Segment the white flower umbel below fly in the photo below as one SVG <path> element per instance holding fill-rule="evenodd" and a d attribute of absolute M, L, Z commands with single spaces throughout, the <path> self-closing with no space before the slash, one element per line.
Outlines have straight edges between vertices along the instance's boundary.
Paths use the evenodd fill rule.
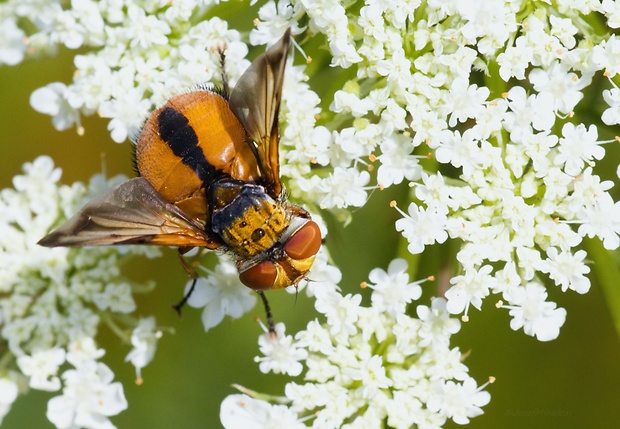
<path fill-rule="evenodd" d="M 489 402 L 490 395 L 467 374 L 467 368 L 462 362 L 463 357 L 458 348 L 450 348 L 450 337 L 459 330 L 460 322 L 450 317 L 443 299 L 434 299 L 431 309 L 422 305 L 418 306 L 419 320 L 405 313 L 405 304 L 419 298 L 420 290 L 419 284 L 409 282 L 406 262 L 400 258 L 391 262 L 387 271 L 376 269 L 371 272 L 372 290 L 372 307 L 361 306 L 361 295 L 342 295 L 334 290 L 316 294 L 316 308 L 325 317 L 310 322 L 305 330 L 298 332 L 293 343 L 281 333 L 287 348 L 301 361 L 305 357 L 305 370 L 302 381 L 290 382 L 285 386 L 285 398 L 280 398 L 278 402 L 289 406 L 275 406 L 263 401 L 251 402 L 239 395 L 231 395 L 223 402 L 221 414 L 222 422 L 226 428 L 247 427 L 263 428 L 271 412 L 280 413 L 300 427 L 326 428 L 391 427 L 397 428 L 422 427 L 441 427 L 449 418 L 462 425 L 483 412 L 481 408 Z M 389 287 L 395 289 L 395 300 L 387 299 Z M 237 424 L 243 422 L 245 426 L 232 426 L 231 415 L 235 415 Z M 266 333 L 260 340 L 261 346 L 268 338 Z"/>

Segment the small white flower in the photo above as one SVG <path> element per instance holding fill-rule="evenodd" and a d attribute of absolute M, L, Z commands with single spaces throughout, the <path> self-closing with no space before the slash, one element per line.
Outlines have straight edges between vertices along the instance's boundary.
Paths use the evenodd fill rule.
<path fill-rule="evenodd" d="M 207 277 L 198 277 L 193 291 L 187 300 L 187 304 L 195 308 L 204 308 L 202 314 L 202 321 L 205 331 L 218 325 L 227 314 L 233 318 L 239 318 L 255 306 L 257 299 L 250 289 L 245 286 L 240 282 L 237 269 L 233 263 L 223 256 L 213 271 L 207 271 Z M 194 280 L 189 280 L 185 288 L 185 295 L 189 292 Z"/>
<path fill-rule="evenodd" d="M 99 110 L 100 117 L 111 118 L 107 128 L 111 131 L 111 137 L 115 142 L 120 143 L 124 142 L 129 136 L 135 135 L 137 131 L 147 115 L 151 107 L 151 101 L 144 99 L 143 90 L 131 88 L 119 93 L 114 99 L 101 103 Z"/>
<path fill-rule="evenodd" d="M 445 341 L 449 336 L 458 332 L 461 325 L 459 320 L 451 317 L 447 309 L 447 303 L 445 299 L 441 298 L 433 298 L 430 308 L 424 305 L 417 306 L 416 313 L 419 319 L 423 322 L 418 333 L 421 338 L 420 345 L 425 345 L 433 343 L 443 343 L 447 346 L 448 345 Z"/>
<path fill-rule="evenodd" d="M 373 269 L 369 274 L 369 278 L 370 282 L 367 286 L 373 290 L 371 297 L 373 305 L 378 311 L 386 311 L 394 317 L 400 313 L 404 313 L 407 304 L 420 298 L 422 290 L 418 282 L 409 282 L 409 276 L 407 273 L 408 266 L 406 260 L 398 258 L 391 261 L 388 267 L 387 272 L 379 268 Z"/>
<path fill-rule="evenodd" d="M 587 236 L 591 238 L 595 236 L 602 240 L 605 248 L 609 250 L 617 249 L 620 245 L 620 202 L 614 202 L 610 195 L 604 192 L 594 203 L 583 208 L 578 214 L 581 224 L 578 229 L 578 233 L 583 236 Z"/>
<path fill-rule="evenodd" d="M 52 116 L 52 121 L 55 128 L 60 131 L 68 129 L 74 124 L 80 124 L 80 117 L 76 106 L 71 105 L 68 98 L 68 90 L 67 86 L 59 82 L 55 82 L 36 90 L 31 94 L 30 101 L 31 106 L 39 112 Z"/>
<path fill-rule="evenodd" d="M 592 62 L 600 69 L 604 69 L 607 77 L 612 78 L 620 72 L 620 60 L 619 56 L 620 52 L 620 39 L 617 39 L 613 33 L 607 40 L 603 40 L 601 44 L 597 45 L 592 48 Z"/>
<path fill-rule="evenodd" d="M 0 379 L 0 425 L 3 419 L 10 410 L 13 403 L 17 398 L 19 392 L 17 383 L 9 378 L 4 377 Z"/>
<path fill-rule="evenodd" d="M 475 417 L 484 413 L 480 407 L 488 404 L 490 400 L 490 393 L 480 390 L 485 386 L 478 387 L 474 379 L 470 377 L 465 380 L 462 384 L 451 381 L 434 382 L 434 388 L 427 403 L 428 408 L 433 411 L 441 411 L 451 418 L 455 423 L 463 425 L 468 424 L 471 417 Z"/>
<path fill-rule="evenodd" d="M 565 123 L 562 129 L 563 137 L 559 139 L 559 144 L 558 146 L 559 154 L 555 156 L 554 161 L 555 165 L 563 165 L 566 173 L 572 176 L 577 176 L 583 169 L 585 163 L 592 164 L 594 159 L 598 160 L 602 159 L 605 154 L 605 150 L 597 143 L 598 134 L 596 126 L 591 124 L 587 130 L 583 124 L 579 124 L 576 128 L 572 123 Z"/>
<path fill-rule="evenodd" d="M 580 250 L 575 253 L 568 251 L 559 252 L 554 246 L 546 250 L 548 258 L 541 261 L 538 265 L 538 269 L 542 272 L 548 273 L 550 278 L 555 281 L 557 285 L 561 286 L 563 293 L 568 289 L 572 289 L 581 294 L 586 293 L 590 287 L 590 280 L 584 275 L 590 273 L 590 268 L 583 263 L 587 253 L 583 250 Z"/>
<path fill-rule="evenodd" d="M 344 208 L 349 206 L 360 207 L 364 205 L 367 199 L 367 194 L 365 188 L 371 178 L 367 171 L 359 171 L 355 168 L 348 168 L 346 169 L 337 167 L 326 179 L 321 180 L 318 191 L 323 196 L 320 203 L 321 208 Z"/>
<path fill-rule="evenodd" d="M 386 369 L 383 365 L 382 357 L 378 355 L 372 355 L 370 357 L 360 360 L 357 368 L 352 368 L 345 371 L 344 374 L 352 379 L 360 382 L 363 386 L 360 392 L 361 397 L 365 399 L 372 399 L 377 395 L 380 389 L 388 389 L 393 385 L 393 381 L 386 375 Z"/>
<path fill-rule="evenodd" d="M 307 351 L 296 346 L 291 335 L 285 335 L 285 325 L 282 323 L 276 323 L 274 333 L 267 331 L 259 337 L 259 349 L 264 356 L 255 358 L 255 362 L 259 362 L 259 368 L 261 372 L 266 373 L 272 372 L 275 374 L 287 374 L 291 376 L 296 376 L 300 374 L 303 368 L 300 362 L 307 357 Z"/>
<path fill-rule="evenodd" d="M 154 356 L 158 341 L 162 336 L 162 331 L 156 328 L 155 318 L 151 316 L 147 318 L 141 319 L 136 327 L 133 331 L 131 337 L 132 349 L 126 356 L 125 361 L 129 361 L 136 369 L 136 374 L 137 380 L 141 380 L 141 369 L 151 362 Z"/>
<path fill-rule="evenodd" d="M 442 208 L 432 207 L 425 209 L 412 202 L 408 208 L 408 213 L 404 213 L 397 208 L 404 218 L 397 220 L 395 224 L 396 228 L 409 242 L 408 249 L 410 253 L 415 254 L 421 253 L 424 249 L 426 245 L 431 245 L 435 243 L 442 243 L 446 241 L 448 237 L 446 230 L 447 216 L 447 210 Z"/>
<path fill-rule="evenodd" d="M 509 110 L 504 117 L 504 126 L 510 133 L 510 138 L 516 142 L 522 142 L 524 138 L 532 134 L 532 128 L 539 131 L 549 130 L 555 121 L 554 101 L 552 95 L 545 93 L 528 96 L 524 88 L 520 86 L 515 86 L 508 91 L 506 97 L 509 101 L 508 106 Z"/>
<path fill-rule="evenodd" d="M 620 27 L 620 4 L 613 0 L 602 0 L 601 6 L 604 12 L 608 19 L 607 24 L 610 27 L 615 29 Z"/>
<path fill-rule="evenodd" d="M 469 118 L 475 118 L 481 114 L 484 110 L 484 105 L 490 93 L 489 89 L 485 87 L 479 87 L 476 85 L 469 85 L 468 81 L 461 78 L 456 78 L 452 83 L 448 92 L 449 98 L 445 101 L 447 102 L 446 109 L 451 112 L 448 124 L 451 127 L 457 126 L 457 122 L 464 122 Z"/>
<path fill-rule="evenodd" d="M 549 94 L 553 97 L 555 110 L 565 114 L 569 114 L 583 97 L 581 90 L 589 84 L 591 80 L 591 75 L 583 75 L 579 78 L 575 73 L 569 72 L 569 67 L 559 62 L 555 62 L 552 66 L 547 69 L 537 68 L 531 71 L 528 78 L 536 90 L 541 94 Z"/>
<path fill-rule="evenodd" d="M 447 310 L 452 314 L 460 314 L 462 311 L 466 317 L 470 304 L 480 311 L 483 298 L 487 296 L 494 285 L 496 281 L 491 275 L 492 267 L 489 265 L 485 265 L 479 269 L 470 268 L 466 270 L 464 274 L 452 278 L 450 282 L 453 286 L 444 294 L 447 301 Z"/>
<path fill-rule="evenodd" d="M 25 355 L 18 357 L 17 362 L 23 374 L 30 377 L 29 385 L 34 389 L 49 391 L 55 391 L 61 388 L 60 379 L 57 377 L 58 369 L 65 361 L 66 351 L 60 348 L 55 348 L 47 350 L 43 350 L 33 353 L 31 356 Z"/>
<path fill-rule="evenodd" d="M 291 35 L 298 35 L 301 31 L 294 17 L 295 9 L 289 0 L 279 0 L 276 7 L 275 1 L 269 1 L 262 6 L 258 12 L 258 23 L 255 28 L 250 31 L 250 43 L 253 45 L 261 45 L 270 44 L 280 39 L 288 27 L 291 28 Z"/>
<path fill-rule="evenodd" d="M 349 335 L 357 331 L 356 323 L 359 317 L 359 312 L 361 300 L 361 295 L 353 295 L 349 294 L 344 297 L 337 292 L 325 290 L 325 291 L 317 291 L 316 296 L 317 299 L 315 305 L 316 310 L 325 315 L 327 318 L 331 333 L 334 337 Z"/>
<path fill-rule="evenodd" d="M 620 89 L 616 88 L 612 88 L 611 90 L 604 90 L 602 93 L 604 99 L 610 107 L 604 111 L 601 117 L 602 121 L 607 125 L 611 126 L 620 123 Z"/>
<path fill-rule="evenodd" d="M 547 297 L 547 293 L 544 287 L 538 283 L 534 282 L 530 282 L 523 286 L 516 287 L 505 293 L 504 296 L 511 304 L 503 306 L 510 309 L 509 313 L 513 318 L 510 323 L 511 328 L 516 331 L 522 327 L 527 335 L 534 336 L 541 341 L 550 341 L 558 337 L 560 328 L 564 324 L 566 317 L 566 310 L 562 308 L 557 308 L 555 303 L 546 301 Z"/>
<path fill-rule="evenodd" d="M 533 58 L 533 48 L 527 44 L 527 39 L 522 36 L 515 39 L 515 45 L 507 47 L 505 51 L 497 56 L 497 61 L 500 66 L 499 75 L 504 81 L 508 81 L 513 76 L 520 80 L 525 80 L 525 71 L 529 65 Z"/>
<path fill-rule="evenodd" d="M 568 18 L 562 18 L 555 15 L 549 15 L 549 21 L 551 25 L 551 30 L 550 34 L 557 37 L 565 47 L 571 49 L 575 47 L 576 43 L 574 35 L 578 33 L 578 28 L 574 25 L 572 20 Z"/>
<path fill-rule="evenodd" d="M 127 408 L 127 404 L 121 383 L 112 382 L 114 375 L 107 366 L 94 360 L 81 362 L 77 368 L 65 371 L 62 376 L 64 383 L 63 395 L 51 398 L 48 403 L 47 414 L 48 419 L 58 428 L 84 427 L 90 429 L 114 429 L 108 417 L 119 413 Z"/>
<path fill-rule="evenodd" d="M 402 139 L 388 138 L 380 144 L 382 154 L 377 158 L 381 163 L 377 173 L 377 180 L 378 184 L 384 187 L 388 187 L 394 184 L 400 184 L 405 178 L 410 181 L 419 180 L 422 173 L 422 166 L 420 165 L 417 157 L 410 154 L 414 147 L 408 144 Z"/>
<path fill-rule="evenodd" d="M 433 146 L 437 145 L 435 156 L 438 162 L 446 164 L 450 163 L 455 167 L 463 169 L 463 173 L 467 176 L 471 175 L 475 171 L 481 169 L 484 155 L 479 146 L 479 142 L 475 138 L 475 130 L 469 129 L 462 134 L 458 131 L 444 130 L 437 134 L 436 138 L 433 142 Z"/>
<path fill-rule="evenodd" d="M 129 34 L 127 36 L 130 41 L 130 46 L 135 47 L 139 47 L 143 49 L 151 47 L 151 45 L 165 45 L 168 41 L 167 35 L 171 33 L 171 27 L 164 21 L 159 19 L 154 15 L 147 15 L 144 9 L 136 5 L 130 4 L 127 10 L 127 16 L 132 25 L 131 25 Z"/>
<path fill-rule="evenodd" d="M 273 405 L 265 401 L 252 398 L 246 395 L 238 394 L 227 396 L 222 403 L 220 409 L 220 421 L 225 429 L 305 429 L 307 426 L 302 423 L 296 413 L 284 405 Z"/>
<path fill-rule="evenodd" d="M 360 99 L 357 95 L 344 90 L 339 90 L 334 93 L 334 99 L 330 107 L 331 110 L 337 113 L 348 112 L 354 117 L 361 117 L 365 115 L 373 108 L 373 104 L 371 100 L 366 98 Z"/>
<path fill-rule="evenodd" d="M 0 41 L 0 64 L 15 65 L 20 63 L 23 59 L 26 52 L 26 46 L 25 42 L 26 38 L 26 33 L 16 25 L 16 22 L 10 19 L 5 19 L 0 21 L 0 32 L 3 36 Z"/>
<path fill-rule="evenodd" d="M 93 338 L 87 337 L 83 337 L 70 343 L 67 348 L 67 353 L 66 360 L 75 367 L 79 366 L 84 362 L 98 359 L 105 354 L 105 350 L 97 348 L 97 346 Z"/>

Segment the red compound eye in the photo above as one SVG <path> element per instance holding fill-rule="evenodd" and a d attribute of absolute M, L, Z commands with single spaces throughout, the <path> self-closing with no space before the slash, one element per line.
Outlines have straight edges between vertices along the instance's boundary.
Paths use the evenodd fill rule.
<path fill-rule="evenodd" d="M 244 272 L 240 273 L 239 277 L 242 283 L 252 289 L 257 290 L 267 290 L 272 288 L 277 278 L 277 270 L 274 264 L 269 261 L 264 261 L 251 267 Z"/>
<path fill-rule="evenodd" d="M 322 238 L 319 227 L 314 221 L 308 221 L 289 239 L 285 246 L 285 251 L 290 258 L 297 260 L 305 259 L 316 255 L 321 245 Z"/>

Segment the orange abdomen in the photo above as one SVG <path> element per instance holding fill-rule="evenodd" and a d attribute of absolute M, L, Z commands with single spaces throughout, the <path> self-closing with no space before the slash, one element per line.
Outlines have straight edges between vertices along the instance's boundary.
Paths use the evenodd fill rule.
<path fill-rule="evenodd" d="M 136 159 L 139 173 L 149 181 L 165 200 L 174 203 L 196 194 L 202 187 L 225 175 L 244 181 L 254 181 L 260 176 L 255 157 L 245 140 L 246 132 L 229 107 L 227 100 L 218 94 L 208 90 L 197 90 L 173 97 L 163 106 L 152 113 L 146 122 L 138 139 L 136 150 Z"/>

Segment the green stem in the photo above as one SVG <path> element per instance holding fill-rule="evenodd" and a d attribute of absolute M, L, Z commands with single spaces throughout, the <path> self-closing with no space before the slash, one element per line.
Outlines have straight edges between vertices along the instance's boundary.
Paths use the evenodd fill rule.
<path fill-rule="evenodd" d="M 616 330 L 620 338 L 620 272 L 616 258 L 614 253 L 605 249 L 599 240 L 591 239 L 586 239 L 584 243 L 588 253 L 589 257 L 593 262 L 593 269 L 606 301 Z"/>

